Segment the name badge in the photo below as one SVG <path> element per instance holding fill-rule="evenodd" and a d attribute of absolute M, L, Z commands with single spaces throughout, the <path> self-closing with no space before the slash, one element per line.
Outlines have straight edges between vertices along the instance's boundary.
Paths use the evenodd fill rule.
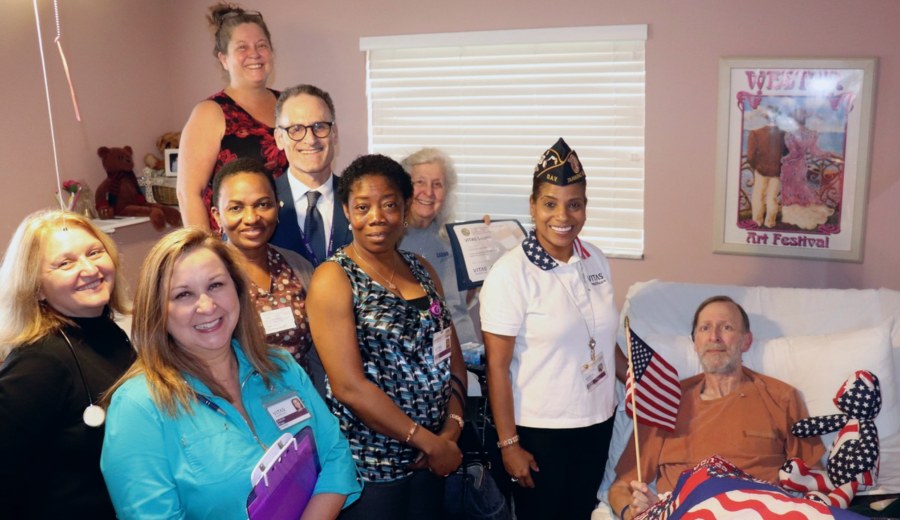
<path fill-rule="evenodd" d="M 310 418 L 311 415 L 306 406 L 297 393 L 294 392 L 287 395 L 282 395 L 265 405 L 266 409 L 280 430 L 284 430 L 292 426 Z"/>
<path fill-rule="evenodd" d="M 442 363 L 450 358 L 451 352 L 451 330 L 449 326 L 439 332 L 434 334 L 433 343 L 433 352 L 434 362 L 436 365 Z"/>
<path fill-rule="evenodd" d="M 598 353 L 594 359 L 587 362 L 581 366 L 581 373 L 586 386 L 589 391 L 598 386 L 601 382 L 605 380 L 608 375 L 605 365 L 603 355 L 602 353 Z"/>
<path fill-rule="evenodd" d="M 264 328 L 267 335 L 295 328 L 296 324 L 291 305 L 268 311 L 264 311 L 259 314 Z"/>

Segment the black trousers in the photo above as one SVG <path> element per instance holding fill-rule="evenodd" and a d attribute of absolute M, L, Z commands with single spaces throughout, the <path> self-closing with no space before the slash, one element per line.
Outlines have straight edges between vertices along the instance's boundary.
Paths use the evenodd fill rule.
<path fill-rule="evenodd" d="M 365 482 L 360 499 L 339 514 L 338 520 L 413 520 L 440 519 L 443 514 L 444 479 L 434 475 L 427 470 L 417 470 L 409 477 L 389 482 Z"/>
<path fill-rule="evenodd" d="M 536 486 L 531 490 L 513 484 L 514 507 L 517 520 L 546 520 L 551 519 L 588 520 L 597 504 L 596 496 L 604 473 L 614 421 L 614 417 L 602 423 L 583 428 L 563 429 L 548 429 L 517 426 L 521 447 L 533 454 L 540 471 L 531 473 Z"/>

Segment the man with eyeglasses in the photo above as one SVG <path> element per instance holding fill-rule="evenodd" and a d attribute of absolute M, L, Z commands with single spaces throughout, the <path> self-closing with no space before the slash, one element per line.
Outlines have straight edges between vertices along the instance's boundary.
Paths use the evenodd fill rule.
<path fill-rule="evenodd" d="M 338 141 L 338 132 L 333 101 L 328 93 L 313 85 L 302 84 L 282 91 L 275 107 L 275 139 L 278 148 L 284 151 L 289 164 L 287 174 L 276 179 L 276 191 L 281 204 L 278 224 L 270 242 L 274 245 L 295 251 L 317 266 L 339 248 L 349 243 L 352 238 L 346 217 L 336 199 L 338 179 L 333 173 L 332 165 Z"/>

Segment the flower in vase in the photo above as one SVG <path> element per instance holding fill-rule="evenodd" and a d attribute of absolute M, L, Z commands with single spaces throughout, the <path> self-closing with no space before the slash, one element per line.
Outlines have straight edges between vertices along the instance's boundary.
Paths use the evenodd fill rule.
<path fill-rule="evenodd" d="M 69 193 L 68 200 L 66 204 L 66 209 L 69 211 L 73 211 L 78 201 L 82 187 L 78 181 L 68 180 L 63 183 L 63 190 Z"/>

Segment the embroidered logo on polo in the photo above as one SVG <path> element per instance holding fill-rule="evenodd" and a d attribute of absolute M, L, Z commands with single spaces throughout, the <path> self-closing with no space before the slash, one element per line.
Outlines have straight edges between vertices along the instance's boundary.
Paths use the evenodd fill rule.
<path fill-rule="evenodd" d="M 332 259 L 344 269 L 351 283 L 357 323 L 357 337 L 365 375 L 382 389 L 389 398 L 411 418 L 430 431 L 439 431 L 441 419 L 450 395 L 449 376 L 449 363 L 433 364 L 432 336 L 450 323 L 449 312 L 442 303 L 439 318 L 406 303 L 398 297 L 373 281 L 341 250 Z M 342 432 L 348 439 L 353 457 L 362 476 L 369 481 L 392 480 L 406 476 L 411 472 L 405 467 L 414 460 L 418 452 L 399 441 L 373 431 L 366 426 L 346 407 L 335 399 L 328 383 L 326 400 L 331 410 L 338 418 Z M 400 252 L 414 276 L 422 285 L 429 299 L 433 301 L 439 297 L 425 270 L 412 253 Z"/>
<path fill-rule="evenodd" d="M 590 284 L 594 286 L 601 285 L 608 281 L 602 273 L 598 273 L 596 274 L 587 274 L 587 278 Z"/>

